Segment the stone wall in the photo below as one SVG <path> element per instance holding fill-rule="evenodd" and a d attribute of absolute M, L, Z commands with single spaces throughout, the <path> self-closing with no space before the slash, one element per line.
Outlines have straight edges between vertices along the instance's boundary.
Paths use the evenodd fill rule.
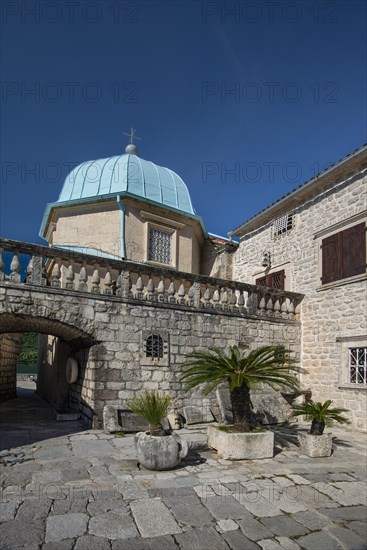
<path fill-rule="evenodd" d="M 95 318 L 98 329 L 95 336 L 103 335 L 103 343 L 92 347 L 88 364 L 90 371 L 94 373 L 94 380 L 89 380 L 85 391 L 93 398 L 95 417 L 94 426 L 101 426 L 103 408 L 108 405 L 127 409 L 127 403 L 130 398 L 145 389 L 154 389 L 168 392 L 174 400 L 173 405 L 180 410 L 187 405 L 194 405 L 202 408 L 205 413 L 209 407 L 215 408 L 217 404 L 214 395 L 205 399 L 199 389 L 188 394 L 182 392 L 182 385 L 179 380 L 186 354 L 198 349 L 207 349 L 211 347 L 227 348 L 231 345 L 237 344 L 244 350 L 267 344 L 289 344 L 295 357 L 299 357 L 299 326 L 297 322 L 270 320 L 241 319 L 221 314 L 196 313 L 144 306 L 121 304 L 97 304 Z M 147 362 L 144 337 L 151 333 L 160 335 L 168 342 L 167 357 L 154 361 Z"/>
<path fill-rule="evenodd" d="M 16 397 L 16 387 L 17 383 L 16 378 L 16 367 L 18 356 L 21 350 L 22 344 L 22 334 L 0 334 L 0 403 Z"/>
<path fill-rule="evenodd" d="M 297 360 L 300 350 L 299 322 L 296 316 L 272 312 L 272 316 L 235 314 L 212 308 L 207 311 L 203 308 L 192 310 L 188 306 L 138 300 L 134 302 L 114 296 L 93 295 L 72 291 L 67 293 L 59 289 L 26 287 L 22 290 L 5 285 L 0 287 L 0 332 L 6 332 L 16 327 L 51 335 L 58 338 L 42 338 L 39 378 L 40 393 L 55 405 L 65 404 L 81 412 L 87 424 L 102 427 L 104 405 L 125 408 L 128 400 L 143 389 L 157 389 L 168 392 L 174 400 L 174 405 L 181 409 L 184 405 L 193 404 L 206 410 L 216 404 L 214 395 L 205 399 L 198 390 L 186 395 L 179 380 L 186 353 L 215 346 L 223 349 L 234 344 L 245 350 L 264 344 L 283 344 L 289 346 Z M 149 334 L 160 334 L 165 343 L 163 357 L 156 360 L 147 357 L 145 341 Z M 68 348 L 79 364 L 79 379 L 73 384 L 69 385 L 66 400 L 65 381 L 65 366 Z M 46 349 L 51 341 L 55 344 L 55 349 Z"/>
<path fill-rule="evenodd" d="M 365 306 L 367 302 L 366 285 L 366 275 L 321 286 L 321 242 L 323 237 L 359 223 L 366 219 L 366 203 L 361 198 L 365 192 L 367 180 L 365 167 L 351 173 L 340 175 L 333 181 L 333 187 L 306 199 L 292 210 L 295 215 L 295 228 L 275 239 L 272 233 L 272 221 L 260 226 L 242 237 L 238 251 L 233 256 L 233 279 L 255 284 L 256 279 L 264 274 L 264 269 L 261 265 L 264 251 L 269 251 L 271 255 L 271 272 L 285 269 L 285 288 L 290 291 L 305 293 L 301 313 L 302 329 L 302 345 L 301 360 L 305 371 L 302 378 L 304 388 L 311 387 L 313 399 L 320 400 L 333 399 L 338 406 L 350 409 L 349 415 L 355 428 L 367 430 L 367 385 L 349 385 L 347 379 L 348 347 L 367 346 L 367 332 Z"/>

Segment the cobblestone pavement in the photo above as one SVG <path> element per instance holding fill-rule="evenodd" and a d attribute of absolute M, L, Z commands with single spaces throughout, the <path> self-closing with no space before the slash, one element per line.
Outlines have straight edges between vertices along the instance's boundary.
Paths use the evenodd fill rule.
<path fill-rule="evenodd" d="M 137 468 L 131 436 L 115 437 L 96 430 L 84 431 L 77 422 L 56 423 L 49 408 L 34 395 L 30 400 L 18 398 L 0 406 L 1 449 L 11 447 L 11 456 L 20 458 L 5 465 L 6 451 L 0 457 L 1 492 L 0 499 L 0 550 L 191 550 L 314 549 L 366 549 L 366 441 L 365 434 L 334 428 L 335 448 L 332 456 L 325 459 L 310 459 L 300 455 L 295 443 L 296 427 L 276 429 L 276 454 L 273 459 L 234 462 L 218 459 L 215 453 L 205 449 L 205 430 L 181 430 L 181 434 L 190 441 L 191 452 L 187 460 L 173 471 L 159 473 Z"/>

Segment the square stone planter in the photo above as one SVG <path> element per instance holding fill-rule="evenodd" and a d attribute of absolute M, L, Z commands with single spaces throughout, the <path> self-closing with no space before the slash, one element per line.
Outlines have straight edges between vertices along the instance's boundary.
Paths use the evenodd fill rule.
<path fill-rule="evenodd" d="M 216 450 L 220 458 L 232 460 L 254 459 L 269 458 L 273 457 L 274 451 L 274 433 L 269 431 L 260 432 L 236 433 L 226 432 L 218 429 L 218 424 L 214 424 L 207 427 L 208 439 L 208 446 Z"/>
<path fill-rule="evenodd" d="M 332 451 L 332 438 L 331 434 L 314 435 L 309 433 L 302 433 L 298 435 L 298 439 L 300 446 L 301 453 L 302 453 L 312 458 L 321 457 L 327 457 L 331 455 Z"/>

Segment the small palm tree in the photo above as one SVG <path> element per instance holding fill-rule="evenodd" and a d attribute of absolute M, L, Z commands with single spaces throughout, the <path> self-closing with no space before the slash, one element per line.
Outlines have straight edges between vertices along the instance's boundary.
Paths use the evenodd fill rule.
<path fill-rule="evenodd" d="M 171 397 L 159 394 L 159 392 L 151 390 L 147 390 L 140 395 L 131 399 L 128 403 L 129 408 L 148 422 L 150 434 L 153 436 L 160 436 L 165 434 L 161 424 L 162 419 L 167 416 L 167 412 L 171 405 Z"/>
<path fill-rule="evenodd" d="M 285 386 L 294 389 L 298 388 L 298 382 L 294 374 L 300 369 L 292 365 L 288 354 L 282 346 L 263 346 L 244 355 L 237 346 L 232 346 L 227 354 L 222 350 L 215 348 L 210 351 L 197 351 L 188 355 L 188 360 L 184 365 L 184 371 L 181 377 L 186 391 L 202 384 L 204 393 L 208 394 L 225 382 L 229 385 L 234 425 L 234 429 L 239 432 L 251 432 L 251 411 L 250 390 L 262 383 L 266 383 L 275 388 Z"/>
<path fill-rule="evenodd" d="M 304 403 L 293 405 L 293 409 L 292 416 L 305 416 L 306 420 L 311 422 L 310 434 L 317 435 L 322 435 L 326 426 L 330 426 L 335 422 L 342 424 L 350 424 L 350 421 L 341 414 L 349 410 L 342 408 L 331 408 L 332 401 L 328 400 L 323 403 L 310 400 Z"/>

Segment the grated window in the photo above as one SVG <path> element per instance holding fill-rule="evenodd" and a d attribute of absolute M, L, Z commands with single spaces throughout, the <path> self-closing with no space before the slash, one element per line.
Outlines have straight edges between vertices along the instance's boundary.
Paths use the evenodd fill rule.
<path fill-rule="evenodd" d="M 349 348 L 349 383 L 354 384 L 367 384 L 367 348 Z"/>
<path fill-rule="evenodd" d="M 289 213 L 287 213 L 287 214 L 275 220 L 273 224 L 273 236 L 276 237 L 286 233 L 293 229 L 294 225 L 294 215 Z"/>
<path fill-rule="evenodd" d="M 154 261 L 166 264 L 172 264 L 172 233 L 167 232 L 159 230 L 154 228 L 150 228 L 149 231 L 148 256 L 148 260 Z"/>
<path fill-rule="evenodd" d="M 146 342 L 146 357 L 155 358 L 163 358 L 164 350 L 164 344 L 163 339 L 160 335 L 156 334 L 152 334 L 147 337 Z"/>

